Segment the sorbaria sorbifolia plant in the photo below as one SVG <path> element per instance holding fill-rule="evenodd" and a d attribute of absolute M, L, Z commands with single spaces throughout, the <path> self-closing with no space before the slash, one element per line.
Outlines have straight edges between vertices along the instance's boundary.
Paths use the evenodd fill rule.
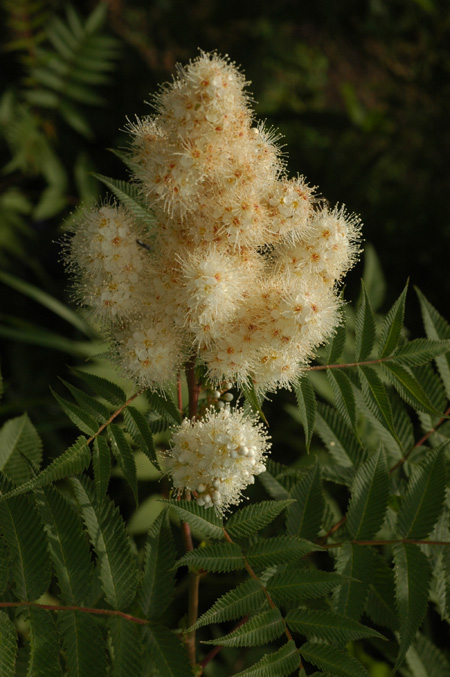
<path fill-rule="evenodd" d="M 371 249 L 357 312 L 342 306 L 338 285 L 359 254 L 360 221 L 340 207 L 330 208 L 301 177 L 288 179 L 275 134 L 254 121 L 243 75 L 227 58 L 202 53 L 155 97 L 156 115 L 129 123 L 130 145 L 118 153 L 131 169 L 129 182 L 101 177 L 114 196 L 100 206 L 77 212 L 65 247 L 77 297 L 109 340 L 111 358 L 136 386 L 130 398 L 119 385 L 84 368 L 76 373 L 91 392 L 67 383 L 73 401 L 56 395 L 61 407 L 84 435 L 42 471 L 39 435 L 25 415 L 8 422 L 1 431 L 0 549 L 12 566 L 0 568 L 4 612 L 0 611 L 0 674 L 47 674 L 185 677 L 189 675 L 259 677 L 318 674 L 359 677 L 370 674 L 449 675 L 450 665 L 446 647 L 435 640 L 431 623 L 422 626 L 429 600 L 445 625 L 450 620 L 450 528 L 446 477 L 450 383 L 450 326 L 418 291 L 427 338 L 409 340 L 403 328 L 406 288 L 384 318 L 374 313 L 370 298 L 379 303 Z M 136 499 L 147 497 L 134 459 L 145 453 L 162 483 L 161 513 L 146 522 L 146 542 L 131 542 L 123 518 L 108 494 L 112 458 Z M 284 387 L 295 391 L 297 406 L 288 410 L 304 429 L 306 450 L 293 465 L 272 461 L 269 454 L 273 448 L 282 461 L 278 439 L 270 440 L 262 407 L 266 395 Z M 27 622 L 15 620 L 16 606 Z M 182 534 L 176 539 L 172 521 Z"/>

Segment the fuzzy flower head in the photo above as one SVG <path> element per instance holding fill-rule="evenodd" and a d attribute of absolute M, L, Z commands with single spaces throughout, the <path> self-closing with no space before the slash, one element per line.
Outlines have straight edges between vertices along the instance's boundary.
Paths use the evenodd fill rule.
<path fill-rule="evenodd" d="M 184 490 L 192 492 L 200 506 L 215 506 L 221 513 L 240 502 L 242 493 L 248 485 L 254 483 L 254 477 L 265 471 L 265 459 L 270 447 L 269 438 L 263 426 L 255 417 L 244 415 L 243 410 L 226 407 L 218 411 L 210 409 L 202 420 L 191 420 L 185 419 L 172 435 L 172 445 L 166 456 L 167 473 L 171 476 L 175 489 L 181 494 Z"/>

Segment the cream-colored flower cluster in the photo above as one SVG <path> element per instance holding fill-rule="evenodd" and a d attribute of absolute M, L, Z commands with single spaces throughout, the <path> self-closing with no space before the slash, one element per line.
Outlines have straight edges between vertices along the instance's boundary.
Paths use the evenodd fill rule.
<path fill-rule="evenodd" d="M 241 384 L 252 382 L 262 391 L 293 384 L 317 347 L 331 335 L 339 321 L 339 303 L 335 286 L 354 262 L 358 249 L 359 221 L 342 208 L 330 209 L 318 200 L 302 177 L 288 178 L 273 134 L 254 122 L 243 76 L 229 60 L 213 54 L 200 54 L 155 98 L 156 114 L 129 125 L 132 138 L 128 161 L 142 198 L 154 217 L 154 228 L 147 232 L 123 206 L 107 205 L 80 216 L 72 245 L 72 259 L 79 267 L 78 295 L 107 325 L 121 365 L 139 384 L 156 387 L 166 384 L 186 360 L 197 354 L 213 383 L 229 380 Z"/>
<path fill-rule="evenodd" d="M 191 420 L 185 419 L 172 435 L 172 445 L 166 456 L 167 470 L 172 478 L 175 490 L 181 493 L 186 490 L 192 493 L 200 506 L 210 507 L 215 506 L 221 513 L 233 505 L 239 503 L 242 492 L 248 485 L 254 483 L 254 477 L 265 471 L 265 457 L 271 446 L 263 425 L 251 416 L 245 416 L 241 409 L 232 410 L 227 406 L 219 411 L 209 409 L 202 420 Z"/>

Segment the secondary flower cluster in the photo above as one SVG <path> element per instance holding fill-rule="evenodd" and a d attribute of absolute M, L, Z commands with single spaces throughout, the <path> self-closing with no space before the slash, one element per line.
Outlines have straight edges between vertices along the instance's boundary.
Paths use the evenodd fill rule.
<path fill-rule="evenodd" d="M 214 506 L 223 513 L 230 505 L 238 504 L 242 491 L 250 484 L 254 483 L 254 477 L 265 470 L 265 457 L 270 447 L 269 439 L 262 424 L 257 421 L 255 417 L 245 415 L 241 409 L 232 410 L 227 406 L 219 411 L 208 410 L 204 418 L 198 421 L 184 420 L 172 435 L 172 445 L 166 456 L 166 465 L 173 481 L 174 487 L 180 494 L 185 490 L 192 492 L 199 505 L 209 507 Z"/>
<path fill-rule="evenodd" d="M 353 264 L 358 251 L 359 221 L 341 208 L 330 209 L 316 198 L 302 177 L 287 178 L 274 135 L 254 122 L 243 76 L 232 63 L 214 54 L 202 54 L 179 72 L 177 78 L 155 98 L 156 114 L 130 123 L 131 144 L 128 158 L 134 189 L 138 188 L 140 202 L 153 214 L 153 225 L 149 229 L 134 215 L 138 212 L 113 203 L 80 213 L 71 245 L 71 262 L 78 269 L 77 295 L 107 327 L 119 364 L 140 384 L 152 387 L 164 386 L 194 353 L 203 362 L 211 382 L 231 381 L 240 384 L 253 382 L 258 390 L 273 390 L 294 383 L 317 347 L 331 335 L 340 318 L 336 284 Z"/>

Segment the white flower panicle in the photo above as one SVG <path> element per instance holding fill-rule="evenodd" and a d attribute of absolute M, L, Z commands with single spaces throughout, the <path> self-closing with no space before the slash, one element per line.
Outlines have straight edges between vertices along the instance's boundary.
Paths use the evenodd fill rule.
<path fill-rule="evenodd" d="M 215 506 L 221 513 L 240 502 L 243 489 L 254 482 L 254 477 L 265 471 L 265 458 L 270 448 L 269 438 L 262 424 L 254 416 L 246 416 L 241 409 L 230 410 L 227 405 L 219 411 L 209 409 L 203 419 L 193 421 L 185 419 L 173 433 L 171 447 L 165 457 L 166 471 L 171 475 L 175 489 L 180 495 L 185 491 L 191 492 L 200 506 L 210 507 Z"/>
<path fill-rule="evenodd" d="M 77 296 L 105 323 L 122 367 L 141 385 L 163 387 L 194 353 L 202 361 L 212 382 L 254 383 L 263 392 L 294 384 L 319 345 L 330 337 L 339 321 L 338 284 L 357 259 L 360 224 L 358 218 L 348 214 L 343 207 L 328 209 L 302 177 L 288 178 L 275 133 L 254 122 L 244 76 L 228 58 L 203 53 L 179 71 L 177 77 L 155 97 L 156 114 L 129 124 L 131 139 L 129 158 L 133 181 L 155 222 L 150 234 L 123 206 L 108 205 L 80 214 L 71 246 L 71 260 L 78 268 Z"/>

